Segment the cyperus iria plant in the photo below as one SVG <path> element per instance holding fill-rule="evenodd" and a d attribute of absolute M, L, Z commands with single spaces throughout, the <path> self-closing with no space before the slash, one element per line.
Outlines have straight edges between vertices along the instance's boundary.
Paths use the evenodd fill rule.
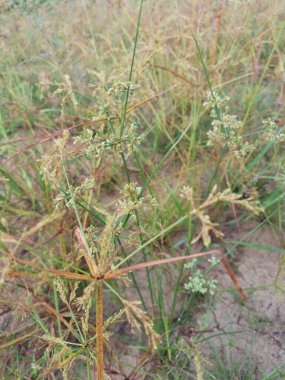
<path fill-rule="evenodd" d="M 58 323 L 65 325 L 66 331 L 59 327 L 58 332 L 45 332 L 43 338 L 48 344 L 47 352 L 48 364 L 46 371 L 50 368 L 59 367 L 66 378 L 73 361 L 80 356 L 84 357 L 90 372 L 90 363 L 94 363 L 97 380 L 101 380 L 108 375 L 104 371 L 104 347 L 112 334 L 112 326 L 124 317 L 130 324 L 133 331 L 142 328 L 148 339 L 150 349 L 156 350 L 159 339 L 151 318 L 140 306 L 140 301 L 126 299 L 115 282 L 130 284 L 129 276 L 135 271 L 159 265 L 193 259 L 207 255 L 219 255 L 220 251 L 216 250 L 189 255 L 132 264 L 131 260 L 165 233 L 187 218 L 197 218 L 201 226 L 200 231 L 192 241 L 194 243 L 201 238 L 207 249 L 211 242 L 211 232 L 218 238 L 224 237 L 216 223 L 211 220 L 209 215 L 210 209 L 220 204 L 229 204 L 243 207 L 257 215 L 261 210 L 256 199 L 251 198 L 245 199 L 228 189 L 219 192 L 215 184 L 204 201 L 197 201 L 190 186 L 183 187 L 180 194 L 186 200 L 185 216 L 151 238 L 143 239 L 141 235 L 142 228 L 138 221 L 138 212 L 150 214 L 159 204 L 153 196 L 145 194 L 147 187 L 142 187 L 130 181 L 127 165 L 127 159 L 136 149 L 141 140 L 138 136 L 135 124 L 125 115 L 125 123 L 129 123 L 129 127 L 122 128 L 120 118 L 112 117 L 108 115 L 96 130 L 86 129 L 78 136 L 72 137 L 68 130 L 63 131 L 61 138 L 56 139 L 50 151 L 41 160 L 41 170 L 54 201 L 55 213 L 64 212 L 66 216 L 72 213 L 74 218 L 72 233 L 73 237 L 71 251 L 66 257 L 66 261 L 63 269 L 35 268 L 42 273 L 33 277 L 47 278 L 54 277 L 56 289 L 62 302 L 68 308 L 71 318 L 69 323 L 64 319 Z M 112 208 L 104 207 L 96 200 L 101 189 L 101 183 L 96 181 L 96 174 L 105 162 L 110 160 L 116 163 L 121 159 L 127 173 L 128 183 L 121 185 L 121 193 L 115 195 Z M 189 266 L 191 276 L 185 287 L 192 292 L 213 293 L 216 284 L 204 278 L 194 264 Z M 110 292 L 117 298 L 121 305 L 120 309 L 104 319 L 104 292 Z M 82 161 L 92 166 L 89 172 L 84 169 L 79 182 L 72 177 L 73 165 Z M 91 325 L 91 314 L 95 306 L 95 327 Z M 117 104 L 118 91 L 109 91 L 110 96 L 114 96 Z M 124 93 L 129 86 L 121 86 L 119 93 Z M 70 333 L 76 342 L 69 342 Z M 235 146 L 240 142 L 232 136 Z M 96 224 L 91 222 L 91 217 L 96 220 Z M 221 258 L 222 262 L 225 267 L 225 259 Z M 25 273 L 13 273 L 18 276 Z"/>
<path fill-rule="evenodd" d="M 107 132 L 104 125 L 95 132 L 88 130 L 73 139 L 75 150 L 66 149 L 71 138 L 67 131 L 63 133 L 63 137 L 55 141 L 54 147 L 49 154 L 42 159 L 42 171 L 45 179 L 54 191 L 56 209 L 67 210 L 73 208 L 77 226 L 73 229 L 76 240 L 75 251 L 78 263 L 82 257 L 87 265 L 88 274 L 57 270 L 45 271 L 57 277 L 56 287 L 63 303 L 67 305 L 72 315 L 74 315 L 73 308 L 85 312 L 79 322 L 74 316 L 74 323 L 77 328 L 76 336 L 83 349 L 90 347 L 89 358 L 94 358 L 96 365 L 96 377 L 100 380 L 107 376 L 104 372 L 104 344 L 111 336 L 110 326 L 125 316 L 134 331 L 142 326 L 151 348 L 156 349 L 159 338 L 154 329 L 151 317 L 140 308 L 140 302 L 126 299 L 113 284 L 114 280 L 129 283 L 128 274 L 137 270 L 167 263 L 176 262 L 219 253 L 217 250 L 191 255 L 140 263 L 120 268 L 161 235 L 163 231 L 145 243 L 133 240 L 134 231 L 132 225 L 136 219 L 138 211 L 147 209 L 151 213 L 151 208 L 159 206 L 156 199 L 149 195 L 144 195 L 142 187 L 130 182 L 125 185 L 112 210 L 108 210 L 93 201 L 91 205 L 98 220 L 105 225 L 103 229 L 86 223 L 87 218 L 82 218 L 79 206 L 84 202 L 85 194 L 95 194 L 95 180 L 91 177 L 85 177 L 77 187 L 71 184 L 67 167 L 73 162 L 72 158 L 89 158 L 93 163 L 95 170 L 99 169 L 103 160 L 111 156 L 115 161 L 122 157 L 126 164 L 125 157 L 133 151 L 140 142 L 133 125 L 120 131 L 120 123 L 113 122 Z M 254 198 L 242 199 L 240 194 L 236 194 L 227 189 L 219 193 L 215 185 L 205 201 L 198 205 L 190 187 L 186 186 L 182 189 L 181 194 L 188 204 L 188 216 L 195 217 L 201 222 L 201 229 L 192 244 L 201 238 L 206 248 L 211 244 L 211 232 L 218 238 L 224 237 L 218 229 L 218 224 L 211 221 L 207 211 L 220 203 L 228 203 L 232 205 L 241 206 L 256 214 L 262 211 Z M 216 283 L 206 279 L 195 268 L 195 263 L 189 265 L 192 275 L 185 287 L 193 292 L 213 293 Z M 104 304 L 104 289 L 114 294 L 123 307 L 105 320 L 103 316 Z M 54 343 L 62 348 L 55 357 L 63 359 L 70 347 L 66 341 L 54 336 Z M 96 319 L 95 330 L 90 328 L 90 312 L 95 299 Z M 64 278 L 75 281 L 68 300 L 66 286 L 59 278 Z M 64 361 L 63 373 L 67 373 L 73 359 L 71 354 L 70 359 Z M 78 281 L 84 281 L 88 283 L 80 296 L 78 293 Z M 231 140 L 235 146 L 241 142 L 232 135 Z M 135 243 L 137 247 L 131 251 L 125 247 L 127 243 L 130 247 Z M 45 334 L 44 338 L 52 343 L 52 337 Z M 92 349 L 93 343 L 96 347 L 96 355 Z"/>
<path fill-rule="evenodd" d="M 57 288 L 63 302 L 71 309 L 72 305 L 85 312 L 85 316 L 81 320 L 81 328 L 77 321 L 77 327 L 81 332 L 82 346 L 91 345 L 95 340 L 96 346 L 96 367 L 97 379 L 104 379 L 104 364 L 103 351 L 104 341 L 108 341 L 110 334 L 109 327 L 125 315 L 133 330 L 138 329 L 142 326 L 152 349 L 156 349 L 159 338 L 153 327 L 151 319 L 139 306 L 140 302 L 126 299 L 112 286 L 111 281 L 118 280 L 128 282 L 127 274 L 133 271 L 162 264 L 187 260 L 206 255 L 220 253 L 216 250 L 185 256 L 159 260 L 137 264 L 122 268 L 121 266 L 142 250 L 150 242 L 140 245 L 125 258 L 121 257 L 122 244 L 120 238 L 124 230 L 127 218 L 133 220 L 129 217 L 142 207 L 156 207 L 158 202 L 151 196 L 142 196 L 140 187 L 133 183 L 126 184 L 122 191 L 123 197 L 116 202 L 116 207 L 112 214 L 101 207 L 94 205 L 94 209 L 100 214 L 105 226 L 103 230 L 99 231 L 92 225 L 84 229 L 81 222 L 76 199 L 80 191 L 84 190 L 82 186 L 74 189 L 71 187 L 63 161 L 63 141 L 55 144 L 62 162 L 58 166 L 62 169 L 68 188 L 63 192 L 66 196 L 56 197 L 56 204 L 63 203 L 61 207 L 73 207 L 77 218 L 78 225 L 74 231 L 77 241 L 77 257 L 83 257 L 87 265 L 89 274 L 85 275 L 64 271 L 51 271 L 57 277 L 71 279 L 76 281 L 68 301 L 63 283 L 57 280 Z M 104 321 L 103 317 L 104 301 L 103 293 L 104 287 L 112 292 L 121 303 L 122 309 L 110 316 Z M 91 304 L 95 298 L 96 312 L 96 325 L 94 337 L 88 337 L 89 329 L 89 319 Z M 81 296 L 76 295 L 79 280 L 90 283 L 85 288 Z M 56 175 L 59 181 L 60 173 L 56 167 L 56 174 L 49 170 L 44 172 L 46 176 L 52 176 L 53 181 Z M 90 190 L 90 182 L 84 181 L 88 185 L 85 189 Z M 63 138 L 65 143 L 68 138 L 67 133 Z M 68 343 L 62 343 L 62 347 L 68 347 Z M 55 344 L 60 344 L 56 337 Z M 46 165 L 46 158 L 42 165 Z M 48 338 L 52 343 L 52 337 Z M 64 349 L 61 353 L 67 353 Z"/>
<path fill-rule="evenodd" d="M 54 213 L 63 212 L 66 218 L 71 212 L 75 217 L 72 233 L 73 237 L 71 251 L 66 255 L 64 269 L 40 268 L 33 268 L 42 273 L 30 275 L 41 280 L 55 278 L 54 284 L 62 302 L 68 308 L 71 318 L 70 323 L 61 317 L 59 322 L 58 331 L 46 332 L 41 338 L 48 343 L 46 354 L 47 361 L 46 372 L 55 367 L 61 369 L 64 377 L 68 378 L 68 372 L 74 360 L 79 357 L 86 357 L 88 374 L 90 370 L 90 363 L 95 363 L 96 379 L 101 380 L 108 377 L 104 370 L 104 346 L 108 341 L 112 332 L 112 325 L 125 317 L 134 332 L 142 327 L 148 339 L 150 349 L 155 350 L 160 339 L 154 328 L 151 316 L 141 309 L 139 301 L 126 299 L 114 282 L 118 281 L 129 285 L 129 275 L 134 271 L 159 265 L 187 260 L 207 255 L 220 254 L 217 250 L 189 255 L 143 262 L 132 265 L 130 260 L 166 232 L 162 231 L 144 242 L 141 238 L 137 239 L 137 231 L 140 226 L 137 221 L 139 211 L 150 213 L 158 204 L 153 196 L 144 194 L 146 189 L 130 181 L 123 187 L 115 202 L 115 207 L 109 210 L 96 201 L 96 195 L 100 190 L 100 186 L 90 173 L 99 171 L 104 160 L 113 159 L 115 163 L 122 158 L 126 169 L 126 160 L 140 142 L 133 122 L 127 127 L 121 128 L 120 119 L 107 118 L 105 123 L 94 131 L 87 129 L 80 135 L 73 138 L 67 130 L 63 131 L 62 137 L 55 140 L 52 148 L 41 160 L 41 170 L 54 201 Z M 71 175 L 73 162 L 78 163 L 81 159 L 89 162 L 92 168 L 91 172 L 82 177 L 78 185 Z M 121 308 L 104 319 L 104 295 L 106 291 L 112 293 L 121 304 Z M 95 329 L 90 323 L 93 306 L 95 306 Z M 101 227 L 89 221 L 89 214 L 101 223 Z M 23 276 L 28 274 L 11 272 L 10 275 Z M 68 96 L 74 99 L 70 94 L 71 85 L 68 81 Z M 127 86 L 120 86 L 120 93 L 126 91 Z M 117 90 L 109 93 L 117 98 Z M 76 340 L 71 342 L 70 337 Z"/>

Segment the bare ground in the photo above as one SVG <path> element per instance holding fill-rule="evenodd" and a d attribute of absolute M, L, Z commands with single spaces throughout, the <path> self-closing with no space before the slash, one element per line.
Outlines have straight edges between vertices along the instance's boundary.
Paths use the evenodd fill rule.
<path fill-rule="evenodd" d="M 197 326 L 206 327 L 213 330 L 203 338 L 214 336 L 202 344 L 200 348 L 211 358 L 213 353 L 210 347 L 214 345 L 221 354 L 221 360 L 231 360 L 232 364 L 246 367 L 247 359 L 255 369 L 256 379 L 260 378 L 261 374 L 269 374 L 275 369 L 285 365 L 285 299 L 284 288 L 285 282 L 284 271 L 280 254 L 266 249 L 255 249 L 251 247 L 238 247 L 237 254 L 234 264 L 234 270 L 242 288 L 246 291 L 248 298 L 248 303 L 241 303 L 238 294 L 234 291 L 233 286 L 228 276 L 222 268 L 216 270 L 215 277 L 219 283 L 217 295 L 212 298 L 210 303 L 203 306 L 203 311 L 197 317 Z M 246 240 L 261 245 L 278 247 L 279 243 L 270 227 L 266 226 L 257 230 Z M 236 241 L 241 240 L 249 232 L 248 226 L 244 226 L 241 232 L 230 232 L 226 238 Z M 250 226 L 252 230 L 254 226 Z"/>

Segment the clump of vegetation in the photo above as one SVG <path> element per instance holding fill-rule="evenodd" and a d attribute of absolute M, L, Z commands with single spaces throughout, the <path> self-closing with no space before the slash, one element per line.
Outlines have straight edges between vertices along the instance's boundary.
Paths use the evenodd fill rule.
<path fill-rule="evenodd" d="M 219 285 L 214 275 L 217 268 L 225 271 L 245 304 L 249 299 L 235 275 L 228 257 L 241 242 L 235 242 L 225 251 L 225 225 L 237 230 L 251 218 L 257 224 L 268 223 L 280 239 L 284 221 L 284 165 L 283 54 L 284 26 L 279 11 L 282 1 L 273 5 L 265 0 L 257 4 L 190 2 L 100 2 L 96 8 L 91 1 L 58 3 L 49 0 L 11 3 L 3 7 L 0 43 L 2 52 L 0 92 L 1 174 L 0 181 L 1 287 L 2 297 L 0 318 L 3 378 L 81 378 L 85 376 L 89 379 L 137 378 L 206 379 L 208 364 L 203 358 L 200 333 L 180 334 L 176 332 L 195 318 L 195 308 L 200 299 L 213 296 Z M 136 363 L 129 371 L 121 356 L 125 349 L 136 352 Z M 284 270 L 280 260 L 280 274 Z"/>

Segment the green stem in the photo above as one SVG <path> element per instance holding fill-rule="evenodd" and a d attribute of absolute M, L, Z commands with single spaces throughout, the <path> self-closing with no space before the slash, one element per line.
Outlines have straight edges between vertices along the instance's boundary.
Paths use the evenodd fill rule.
<path fill-rule="evenodd" d="M 138 39 L 139 33 L 140 24 L 142 12 L 143 2 L 145 0 L 141 0 L 138 18 L 135 38 L 133 51 L 131 64 L 129 76 L 129 82 L 131 82 L 133 74 L 134 63 L 135 59 L 136 52 Z M 123 108 L 122 117 L 120 131 L 120 137 L 122 137 L 125 126 L 125 122 L 126 118 L 127 110 L 128 103 L 130 90 L 130 83 L 129 83 L 128 84 Z"/>

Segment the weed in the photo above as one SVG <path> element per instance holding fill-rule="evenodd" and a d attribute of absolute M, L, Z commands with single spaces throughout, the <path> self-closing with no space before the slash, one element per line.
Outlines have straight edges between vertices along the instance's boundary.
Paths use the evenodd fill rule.
<path fill-rule="evenodd" d="M 1 165 L 0 169 L 1 305 L 4 321 L 0 315 L 3 378 L 69 378 L 73 376 L 103 379 L 117 376 L 134 379 L 138 376 L 146 378 L 251 378 L 255 370 L 252 357 L 242 366 L 232 356 L 227 366 L 221 366 L 220 352 L 215 351 L 215 372 L 207 374 L 207 362 L 200 344 L 201 333 L 177 334 L 183 324 L 192 322 L 200 302 L 211 295 L 219 285 L 210 273 L 224 269 L 237 290 L 243 304 L 252 296 L 243 289 L 232 267 L 230 255 L 239 247 L 266 249 L 281 256 L 276 280 L 282 289 L 284 243 L 281 234 L 284 223 L 284 98 L 284 29 L 282 1 L 243 2 L 195 2 L 179 1 L 143 2 L 121 1 L 92 3 L 88 0 L 79 2 L 46 0 L 8 2 L 2 5 L 0 43 L 3 58 L 1 62 L 0 104 Z M 229 240 L 227 227 L 240 232 L 250 219 L 261 225 L 268 224 L 279 238 L 280 246 L 254 243 L 246 239 L 257 227 L 253 227 L 243 236 Z M 117 342 L 123 355 L 123 347 L 135 347 L 139 352 L 129 374 L 114 352 Z M 205 265 L 204 256 L 214 257 Z M 127 323 L 130 331 L 120 332 Z"/>

